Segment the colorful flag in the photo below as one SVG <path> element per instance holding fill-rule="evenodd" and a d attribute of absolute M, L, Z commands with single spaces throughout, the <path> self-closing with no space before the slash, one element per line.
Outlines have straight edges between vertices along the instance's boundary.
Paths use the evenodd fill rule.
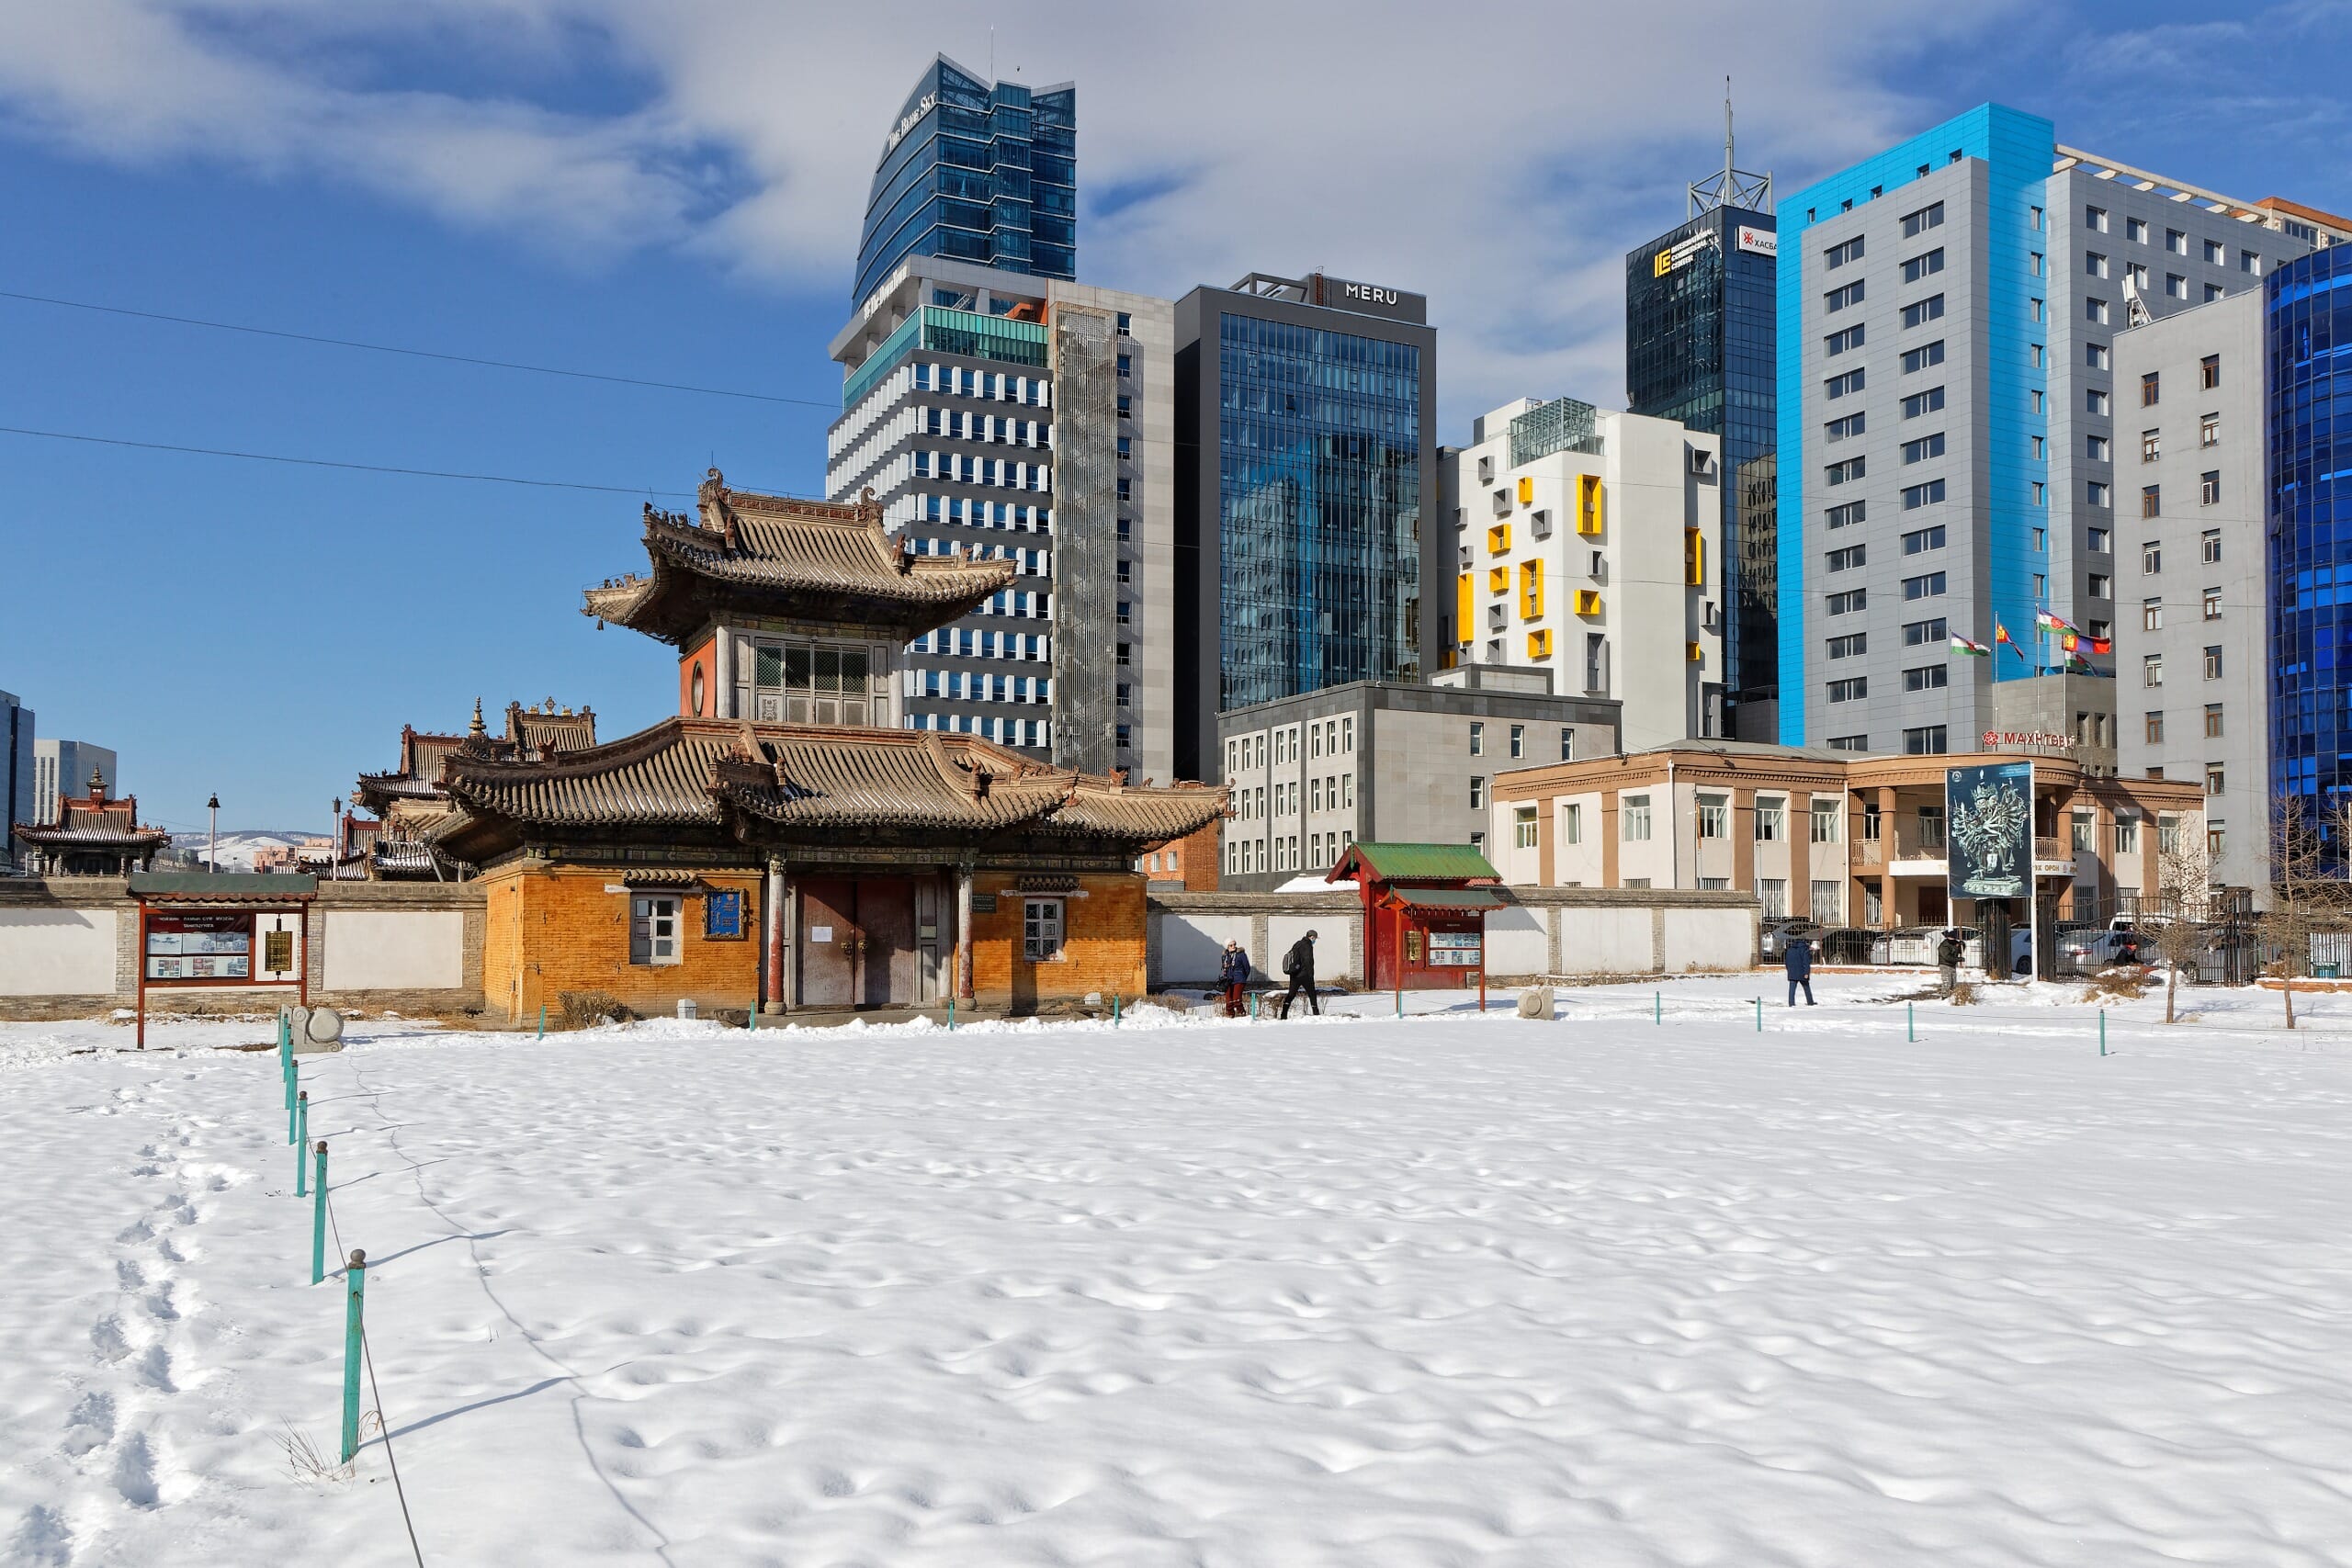
<path fill-rule="evenodd" d="M 2069 673 L 2080 674 L 2099 678 L 2113 678 L 2113 671 L 2098 670 L 2078 655 L 2069 654 L 2065 660 L 2065 671 Z"/>
<path fill-rule="evenodd" d="M 2111 654 L 2113 649 L 2112 638 L 2101 637 L 2090 638 L 2092 653 L 2104 656 Z"/>
<path fill-rule="evenodd" d="M 2064 634 L 2061 639 L 2062 649 L 2070 656 L 2077 651 L 2079 637 L 2078 634 L 2070 631 Z"/>
<path fill-rule="evenodd" d="M 2036 622 L 2039 631 L 2068 635 L 2079 635 L 2078 629 L 2064 619 L 2045 610 L 2037 612 Z"/>
<path fill-rule="evenodd" d="M 1977 643 L 1956 634 L 1951 634 L 1950 637 L 1951 651 L 1971 655 L 1975 657 L 1989 658 L 1992 650 L 1988 646 Z"/>
<path fill-rule="evenodd" d="M 1996 617 L 1995 641 L 1996 645 L 2006 644 L 2023 661 L 2026 657 L 2021 649 L 2010 636 L 2002 623 Z"/>

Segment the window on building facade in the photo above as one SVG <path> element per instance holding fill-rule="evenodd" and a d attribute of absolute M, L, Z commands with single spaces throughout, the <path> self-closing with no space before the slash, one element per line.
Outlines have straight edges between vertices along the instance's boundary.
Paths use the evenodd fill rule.
<path fill-rule="evenodd" d="M 1833 486 L 1839 485 L 1861 479 L 1866 474 L 1866 463 L 1864 457 L 1858 457 L 1827 465 L 1825 469 L 1826 483 Z"/>
<path fill-rule="evenodd" d="M 1939 571 L 1903 580 L 1903 598 L 1907 601 L 1943 595 L 1946 592 L 1946 573 Z"/>
<path fill-rule="evenodd" d="M 1858 323 L 1828 335 L 1824 340 L 1826 355 L 1833 356 L 1864 346 L 1866 336 L 1864 325 Z"/>
<path fill-rule="evenodd" d="M 2157 485 L 2142 486 L 2140 515 L 2144 519 L 2161 517 L 2161 487 Z"/>
<path fill-rule="evenodd" d="M 2143 601 L 2143 631 L 2154 631 L 2162 629 L 2162 599 L 2153 597 Z"/>
<path fill-rule="evenodd" d="M 1571 727 L 1562 726 L 1560 729 L 1560 761 L 1575 761 L 1575 731 Z"/>
<path fill-rule="evenodd" d="M 1905 216 L 1902 221 L 1904 239 L 1914 238 L 1932 228 L 1941 226 L 1944 220 L 1944 204 L 1939 201 Z"/>
<path fill-rule="evenodd" d="M 1865 502 L 1860 501 L 1828 508 L 1824 515 L 1826 529 L 1835 530 L 1860 524 L 1865 520 Z"/>
<path fill-rule="evenodd" d="M 2126 808 L 2117 810 L 2113 825 L 2113 837 L 2114 852 L 2119 854 L 2137 854 L 2139 845 L 2139 818 L 2136 811 Z"/>
<path fill-rule="evenodd" d="M 2202 561 L 2207 564 L 2218 564 L 2222 558 L 2222 542 L 2220 529 L 2206 529 L 2200 533 L 2200 554 Z"/>
<path fill-rule="evenodd" d="M 2085 345 L 2085 362 L 2087 368 L 2105 371 L 2110 367 L 2110 350 L 2108 344 L 2087 341 Z"/>
<path fill-rule="evenodd" d="M 1651 836 L 1650 799 L 1647 795 L 1623 796 L 1621 807 L 1621 837 L 1625 841 L 1648 841 Z"/>
<path fill-rule="evenodd" d="M 1023 902 L 1023 958 L 1032 962 L 1059 961 L 1064 955 L 1064 900 L 1057 898 L 1024 898 Z"/>
<path fill-rule="evenodd" d="M 1948 667 L 1942 663 L 1935 665 L 1907 668 L 1903 671 L 1903 689 L 1906 692 L 1914 692 L 1945 689 L 1949 683 Z"/>
<path fill-rule="evenodd" d="M 1853 633 L 1826 638 L 1826 658 L 1832 661 L 1867 655 L 1867 633 Z"/>
<path fill-rule="evenodd" d="M 2164 736 L 2164 713 L 2160 710 L 2148 710 L 2143 715 L 2143 740 L 2151 745 L 2163 743 Z"/>
<path fill-rule="evenodd" d="M 2219 645 L 2211 645 L 2204 648 L 2203 674 L 2205 680 L 2217 680 L 2222 677 L 2222 648 Z"/>
<path fill-rule="evenodd" d="M 2092 573 L 2086 579 L 2088 595 L 2095 599 L 2107 599 L 2111 597 L 2112 588 L 2110 578 L 2103 574 Z"/>
<path fill-rule="evenodd" d="M 1860 412 L 1825 423 L 1825 438 L 1826 442 L 1835 442 L 1863 434 L 1866 428 L 1866 415 Z"/>
<path fill-rule="evenodd" d="M 2161 457 L 2161 434 L 2159 430 L 2151 429 L 2142 432 L 2142 462 L 2155 462 Z"/>
<path fill-rule="evenodd" d="M 1581 844 L 1581 803 L 1568 803 L 1561 808 L 1562 840 L 1566 844 Z"/>
<path fill-rule="evenodd" d="M 1905 466 L 1943 456 L 1946 448 L 1945 434 L 1940 432 L 1903 443 L 1901 448 L 1901 462 Z"/>
<path fill-rule="evenodd" d="M 1944 313 L 1944 296 L 1939 293 L 1903 307 L 1901 313 L 1901 324 L 1905 329 L 1911 329 L 1942 317 Z"/>
<path fill-rule="evenodd" d="M 1942 364 L 1945 358 L 1945 340 L 1938 340 L 1905 352 L 1901 357 L 1902 371 L 1906 375 Z"/>
<path fill-rule="evenodd" d="M 2097 206 L 2086 206 L 2085 209 L 2085 227 L 2091 231 L 2103 232 L 2108 231 L 2109 217 L 2107 209 Z"/>
<path fill-rule="evenodd" d="M 2207 621 L 2217 621 L 2222 617 L 2222 589 L 2218 586 L 2208 586 L 2203 591 L 2201 598 L 2202 618 Z"/>
<path fill-rule="evenodd" d="M 1833 616 L 1863 611 L 1867 606 L 1866 589 L 1855 589 L 1826 595 L 1826 614 Z"/>
<path fill-rule="evenodd" d="M 2216 762 L 2208 764 L 2206 768 L 2206 794 L 2210 796 L 2217 796 L 2224 793 L 2225 778 L 2225 768 L 2223 764 Z"/>
<path fill-rule="evenodd" d="M 2160 688 L 2164 685 L 2163 656 L 2159 653 L 2143 655 L 2143 685 L 2150 688 Z"/>
<path fill-rule="evenodd" d="M 2140 378 L 2141 394 L 2140 406 L 2144 407 L 2157 406 L 2160 400 L 2160 372 L 2144 372 Z"/>
<path fill-rule="evenodd" d="M 1900 500 L 1903 510 L 1914 510 L 1945 501 L 1947 491 L 1947 481 L 1941 478 L 1915 486 L 1906 487 L 1901 491 Z"/>
<path fill-rule="evenodd" d="M 2109 257 L 2104 254 L 2086 251 L 2084 255 L 2086 276 L 2105 278 L 2109 276 Z"/>
<path fill-rule="evenodd" d="M 1906 397 L 1902 401 L 1902 418 L 1907 420 L 1942 410 L 1945 406 L 1945 388 L 1940 385 Z"/>
<path fill-rule="evenodd" d="M 1939 525 L 1928 528 L 1908 532 L 1902 536 L 1903 553 L 1907 556 L 1945 547 L 1947 536 L 1946 525 Z"/>
<path fill-rule="evenodd" d="M 1840 803 L 1836 800 L 1816 800 L 1809 801 L 1809 837 L 1812 843 L 1836 843 L 1841 841 L 1840 822 L 1842 814 Z"/>
<path fill-rule="evenodd" d="M 1468 755 L 1478 756 L 1483 754 L 1484 727 L 1483 722 L 1474 721 L 1468 725 Z"/>
<path fill-rule="evenodd" d="M 2209 739 L 2223 738 L 2224 732 L 2223 704 L 2214 703 L 2204 705 L 2204 736 Z"/>
<path fill-rule="evenodd" d="M 1486 779 L 1482 776 L 1473 775 L 1468 782 L 1469 807 L 1475 810 L 1483 809 L 1486 805 Z"/>
<path fill-rule="evenodd" d="M 2091 298 L 2086 299 L 2086 320 L 2094 324 L 2109 324 L 2110 318 L 2109 302 L 2104 299 Z"/>
<path fill-rule="evenodd" d="M 1944 268 L 1945 254 L 1940 246 L 1903 262 L 1902 272 L 1905 283 L 1915 283 L 1927 276 L 1941 272 Z"/>
<path fill-rule="evenodd" d="M 2162 569 L 2163 553 L 2161 541 L 2151 540 L 2143 543 L 2142 550 L 2143 572 L 2146 575 L 2159 574 Z"/>
<path fill-rule="evenodd" d="M 1759 796 L 1755 805 L 1755 839 L 1758 841 L 1780 841 L 1785 838 L 1785 803 L 1781 798 Z"/>
<path fill-rule="evenodd" d="M 2248 250 L 2243 250 L 2239 253 L 2238 270 L 2248 275 L 2259 276 L 2261 268 L 2261 259 L 2257 253 Z"/>
<path fill-rule="evenodd" d="M 2188 279 L 2183 275 L 2167 273 L 2165 276 L 2165 293 L 2167 297 L 2184 300 L 2189 299 Z"/>
<path fill-rule="evenodd" d="M 1858 368 L 1828 378 L 1825 383 L 1825 397 L 1829 400 L 1837 400 L 1851 393 L 1860 393 L 1866 387 L 1866 378 L 1864 369 Z"/>
<path fill-rule="evenodd" d="M 2126 217 L 2126 234 L 2129 241 L 2139 243 L 2148 243 L 2150 225 L 2143 219 Z"/>
<path fill-rule="evenodd" d="M 2200 475 L 2199 493 L 2200 504 L 2209 506 L 2218 503 L 2221 498 L 2221 475 L 2219 470 L 2207 470 Z"/>
<path fill-rule="evenodd" d="M 1697 798 L 1697 832 L 1700 839 L 1722 840 L 1728 837 L 1730 810 L 1727 798 L 1721 795 L 1699 795 Z"/>
<path fill-rule="evenodd" d="M 1827 683 L 1827 701 L 1832 704 L 1860 700 L 1868 696 L 1868 677 L 1852 677 L 1832 681 Z"/>
<path fill-rule="evenodd" d="M 2218 412 L 2210 412 L 2200 416 L 2199 432 L 2199 445 L 2203 447 L 2211 447 L 2218 445 L 2220 419 Z"/>
<path fill-rule="evenodd" d="M 1932 646 L 1945 644 L 1949 637 L 1947 618 L 1939 616 L 1924 620 L 1907 623 L 1903 627 L 1903 642 L 1905 647 Z"/>
<path fill-rule="evenodd" d="M 1532 849 L 1538 846 L 1538 808 L 1533 807 L 1520 807 L 1513 810 L 1513 846 L 1518 849 Z"/>
<path fill-rule="evenodd" d="M 1941 724 L 1910 728 L 1904 730 L 1905 755 L 1940 755 L 1948 752 L 1947 728 Z M 1941 830 L 1941 818 L 1939 810 L 1937 820 L 1939 838 Z"/>
<path fill-rule="evenodd" d="M 1865 564 L 1865 546 L 1856 545 L 1826 552 L 1826 570 L 1832 573 L 1860 568 Z"/>
<path fill-rule="evenodd" d="M 1865 253 L 1864 236 L 1858 235 L 1828 248 L 1825 254 L 1826 269 L 1835 269 L 1862 257 Z"/>
<path fill-rule="evenodd" d="M 1833 313 L 1862 302 L 1865 297 L 1865 280 L 1858 279 L 1851 283 L 1826 292 L 1824 296 L 1824 308 L 1826 312 Z"/>
<path fill-rule="evenodd" d="M 637 896 L 631 897 L 630 963 L 634 965 L 670 965 L 683 963 L 680 935 L 679 898 L 673 896 Z"/>

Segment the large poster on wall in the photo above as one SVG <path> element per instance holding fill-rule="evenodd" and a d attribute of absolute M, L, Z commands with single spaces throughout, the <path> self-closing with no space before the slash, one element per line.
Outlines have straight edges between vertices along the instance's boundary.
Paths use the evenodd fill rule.
<path fill-rule="evenodd" d="M 229 980 L 250 978 L 255 916 L 243 910 L 150 915 L 147 922 L 145 964 L 149 980 Z"/>
<path fill-rule="evenodd" d="M 1951 897 L 2005 899 L 2028 897 L 2032 882 L 2033 819 L 2032 766 L 2030 761 L 1947 769 L 1948 891 Z"/>

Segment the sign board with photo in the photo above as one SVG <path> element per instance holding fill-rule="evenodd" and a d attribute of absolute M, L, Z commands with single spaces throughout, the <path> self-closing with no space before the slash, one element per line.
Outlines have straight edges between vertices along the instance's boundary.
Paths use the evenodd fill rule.
<path fill-rule="evenodd" d="M 2026 897 L 2031 888 L 2034 815 L 2032 763 L 2020 761 L 1947 769 L 1948 894 L 1952 898 L 2002 899 Z"/>

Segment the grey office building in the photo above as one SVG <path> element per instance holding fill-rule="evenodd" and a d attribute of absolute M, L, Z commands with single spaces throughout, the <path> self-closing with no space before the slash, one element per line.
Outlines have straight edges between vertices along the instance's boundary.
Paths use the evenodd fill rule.
<path fill-rule="evenodd" d="M 34 747 L 34 809 L 37 815 L 29 820 L 45 823 L 56 821 L 59 800 L 63 795 L 85 795 L 94 773 L 101 780 L 108 795 L 119 793 L 118 758 L 115 750 L 85 742 L 58 739 L 36 739 Z"/>
<path fill-rule="evenodd" d="M 2238 887 L 2267 887 L 2269 745 L 2265 610 L 2268 565 L 2263 294 L 2248 291 L 2179 310 L 2119 333 L 2114 340 L 2116 380 L 2131 393 L 2129 452 L 2118 456 L 2127 480 L 2118 540 L 2119 612 L 2115 660 L 2124 775 L 2203 783 L 2207 797 L 2206 832 L 2212 880 Z"/>
<path fill-rule="evenodd" d="M 1218 716 L 1219 779 L 1232 789 L 1232 812 L 1223 826 L 1219 886 L 1242 891 L 1267 891 L 1297 875 L 1326 873 L 1356 840 L 1486 844 L 1494 775 L 1506 771 L 1612 754 L 1623 748 L 1622 705 L 1612 698 L 1554 694 L 1551 670 L 1469 665 L 1439 672 L 1430 682 L 1353 682 L 1228 710 Z"/>
<path fill-rule="evenodd" d="M 1216 768 L 1217 714 L 1350 682 L 1409 682 L 1437 666 L 1449 639 L 1441 585 L 1451 581 L 1437 512 L 1438 468 L 1434 435 L 1436 344 L 1422 295 L 1313 273 L 1298 279 L 1253 273 L 1230 288 L 1197 288 L 1176 303 L 1177 547 L 1176 772 L 1205 778 Z"/>
<path fill-rule="evenodd" d="M 2108 656 L 2074 650 L 2097 674 L 2072 668 L 2061 637 L 2036 630 L 2044 611 L 2096 638 L 2115 635 L 2138 517 L 2136 388 L 2117 377 L 2115 338 L 2139 314 L 2256 291 L 2271 266 L 2337 236 L 2272 200 L 2249 204 L 2058 144 L 2049 120 L 1987 104 L 1780 201 L 1779 456 L 1781 740 L 1859 750 L 1930 753 L 1978 750 L 1985 730 L 2048 736 L 2095 772 L 2118 766 L 2117 687 Z M 2009 636 L 1986 660 L 1951 652 L 1951 636 L 1995 646 L 1997 630 Z"/>

